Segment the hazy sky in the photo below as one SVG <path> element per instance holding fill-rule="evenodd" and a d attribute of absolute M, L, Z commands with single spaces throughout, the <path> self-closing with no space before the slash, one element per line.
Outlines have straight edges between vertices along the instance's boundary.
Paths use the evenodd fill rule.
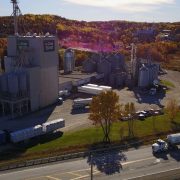
<path fill-rule="evenodd" d="M 180 0 L 19 0 L 19 6 L 23 14 L 31 13 L 36 14 L 52 14 L 59 15 L 66 18 L 73 19 L 90 21 L 107 20 L 123 20 L 140 21 L 157 22 L 161 21 L 165 22 L 169 21 L 171 22 L 176 21 L 180 21 Z M 12 14 L 12 4 L 9 2 L 12 0 L 0 0 L 0 16 L 6 16 Z"/>

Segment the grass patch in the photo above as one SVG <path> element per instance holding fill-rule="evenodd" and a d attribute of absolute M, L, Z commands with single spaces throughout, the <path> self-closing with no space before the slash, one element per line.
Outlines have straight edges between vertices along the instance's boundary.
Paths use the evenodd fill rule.
<path fill-rule="evenodd" d="M 175 88 L 175 86 L 172 82 L 165 80 L 161 80 L 160 83 L 165 86 L 173 88 Z"/>
<path fill-rule="evenodd" d="M 40 137 L 36 139 L 31 141 L 25 145 L 17 145 L 11 150 L 0 154 L 0 158 L 1 162 L 0 164 L 25 160 L 29 159 L 38 158 L 60 154 L 82 150 L 86 150 L 93 144 L 99 143 L 103 140 L 103 135 L 101 127 L 93 127 L 91 128 L 85 129 L 74 132 L 70 132 L 64 133 L 62 137 L 59 136 L 53 139 L 47 140 L 46 137 Z M 136 139 L 145 139 L 150 136 L 153 137 L 157 136 L 157 134 L 165 134 L 171 132 L 180 130 L 180 111 L 172 124 L 171 122 L 170 122 L 167 115 L 163 115 L 154 117 L 150 117 L 143 121 L 136 120 L 134 126 L 134 133 Z M 112 125 L 111 135 L 110 135 L 112 143 L 121 143 L 121 138 L 123 135 L 123 139 L 128 139 L 128 122 L 117 122 Z M 152 125 L 155 121 L 154 126 Z"/>

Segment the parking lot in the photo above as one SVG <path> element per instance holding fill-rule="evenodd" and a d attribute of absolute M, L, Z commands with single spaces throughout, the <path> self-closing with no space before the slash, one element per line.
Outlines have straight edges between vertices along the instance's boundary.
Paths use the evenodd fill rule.
<path fill-rule="evenodd" d="M 92 126 L 90 120 L 88 120 L 88 109 L 87 109 L 80 111 L 72 111 L 72 103 L 74 98 L 81 97 L 88 97 L 87 95 L 83 95 L 78 94 L 74 95 L 70 98 L 64 101 L 62 105 L 58 105 L 49 107 L 42 110 L 23 117 L 11 120 L 7 120 L 7 119 L 1 117 L 0 121 L 1 127 L 0 125 L 0 130 L 7 129 L 12 131 L 24 128 L 33 126 L 39 124 L 41 124 L 47 121 L 53 120 L 55 119 L 64 118 L 65 120 L 66 127 L 61 130 L 64 131 L 73 131 L 91 126 Z M 158 109 L 164 106 L 170 98 L 174 98 L 178 100 L 179 104 L 180 102 L 180 72 L 168 71 L 168 74 L 164 75 L 159 78 L 164 79 L 170 81 L 175 85 L 175 88 L 172 88 L 164 94 L 159 93 L 153 96 L 152 96 L 148 94 L 139 93 L 139 92 L 136 87 L 133 91 L 131 89 L 131 91 L 126 88 L 119 90 L 113 90 L 119 95 L 120 99 L 120 104 L 124 104 L 128 102 L 134 102 L 137 111 L 140 110 L 144 110 L 153 108 L 154 109 Z"/>

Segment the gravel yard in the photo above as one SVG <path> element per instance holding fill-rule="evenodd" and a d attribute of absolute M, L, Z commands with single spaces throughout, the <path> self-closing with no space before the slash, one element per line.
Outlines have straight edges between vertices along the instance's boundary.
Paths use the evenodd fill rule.
<path fill-rule="evenodd" d="M 90 126 L 91 126 L 91 122 L 88 119 L 88 109 L 84 111 L 80 112 L 72 112 L 72 99 L 67 99 L 62 105 L 56 106 L 52 106 L 35 113 L 19 118 L 12 120 L 7 120 L 1 117 L 0 122 L 0 130 L 8 129 L 9 130 L 13 131 L 15 130 L 33 126 L 35 125 L 44 123 L 44 122 L 56 119 L 63 118 L 65 119 L 66 127 L 61 130 L 64 131 L 73 131 Z M 130 91 L 126 88 L 125 88 L 121 90 L 114 90 L 119 94 L 120 98 L 120 103 L 134 102 L 137 109 L 138 110 L 142 110 L 152 108 L 157 108 L 162 107 L 166 104 L 167 100 L 173 97 L 173 98 L 177 99 L 179 104 L 180 104 L 180 72 L 170 71 L 168 71 L 168 73 L 162 76 L 160 76 L 160 79 L 166 80 L 172 82 L 175 86 L 174 88 L 170 88 L 165 94 L 161 93 L 154 96 L 151 96 L 143 93 L 139 93 L 137 89 Z"/>

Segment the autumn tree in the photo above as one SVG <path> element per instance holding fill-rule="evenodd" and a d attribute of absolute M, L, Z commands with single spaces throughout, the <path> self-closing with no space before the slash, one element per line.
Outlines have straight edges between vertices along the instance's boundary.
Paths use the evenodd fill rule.
<path fill-rule="evenodd" d="M 135 107 L 134 103 L 130 102 L 132 103 L 129 103 L 125 104 L 124 108 L 124 112 L 125 116 L 129 116 L 131 118 L 128 118 L 128 127 L 129 137 L 133 137 L 134 135 L 134 121 L 133 114 L 134 116 L 136 109 L 135 111 Z"/>
<path fill-rule="evenodd" d="M 117 121 L 121 113 L 121 105 L 119 105 L 119 97 L 115 92 L 111 91 L 106 91 L 108 92 L 103 92 L 97 96 L 93 97 L 92 104 L 91 102 L 90 108 L 90 112 L 89 119 L 96 125 L 100 125 L 102 128 L 104 135 L 103 141 L 106 143 L 109 143 L 110 141 L 110 137 L 111 127 L 113 122 Z"/>
<path fill-rule="evenodd" d="M 177 99 L 171 99 L 167 102 L 166 111 L 167 112 L 169 119 L 170 117 L 171 122 L 173 122 L 179 110 L 178 104 L 176 100 Z"/>

